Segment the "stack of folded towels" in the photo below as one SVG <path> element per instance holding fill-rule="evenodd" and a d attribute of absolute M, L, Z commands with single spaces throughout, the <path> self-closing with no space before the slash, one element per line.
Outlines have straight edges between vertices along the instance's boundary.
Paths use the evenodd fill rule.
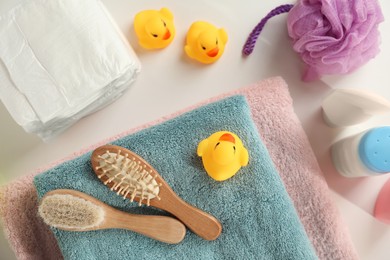
<path fill-rule="evenodd" d="M 297 236 L 300 224 L 285 219 L 298 215 L 307 235 L 316 251 L 319 260 L 345 259 L 352 260 L 359 259 L 347 229 L 331 196 L 328 186 L 300 122 L 295 113 L 286 82 L 278 77 L 261 81 L 249 87 L 235 90 L 219 96 L 104 140 L 24 176 L 0 189 L 0 218 L 7 238 L 18 259 L 61 259 L 65 258 L 88 259 L 106 259 L 106 254 L 116 248 L 133 253 L 131 258 L 148 259 L 166 258 L 187 259 L 218 258 L 233 259 L 308 259 L 309 246 L 304 246 L 305 236 Z M 100 244 L 112 241 L 108 239 L 94 240 L 88 238 L 85 242 L 80 242 L 88 233 L 63 234 L 58 230 L 50 230 L 38 215 L 39 197 L 49 190 L 60 188 L 70 188 L 80 190 L 92 195 L 114 207 L 126 209 L 129 205 L 113 192 L 108 189 L 97 179 L 88 162 L 92 150 L 106 143 L 113 143 L 130 148 L 149 161 L 182 198 L 219 218 L 223 226 L 222 236 L 213 242 L 206 242 L 190 233 L 178 248 L 189 247 L 195 240 L 208 247 L 205 251 L 194 244 L 190 250 L 197 253 L 197 258 L 184 249 L 178 253 L 175 245 L 155 246 L 148 243 L 138 248 L 140 236 L 133 244 L 129 236 L 106 247 Z M 245 138 L 251 161 L 230 181 L 219 183 L 212 181 L 202 169 L 200 158 L 196 156 L 196 139 L 201 140 L 205 135 L 204 131 L 210 132 L 222 129 L 232 130 L 243 138 L 250 132 L 251 140 L 261 139 L 254 143 Z M 253 167 L 267 167 L 270 163 L 266 149 L 279 174 L 270 174 L 262 170 L 255 171 Z M 286 194 L 280 188 L 281 179 L 295 209 L 280 203 L 281 199 L 286 202 Z M 250 112 L 241 97 L 215 103 L 223 98 L 231 95 L 243 95 L 248 103 Z M 240 188 L 239 184 L 245 181 L 253 180 L 250 186 L 256 188 L 249 190 Z M 248 199 L 252 192 L 264 194 L 254 199 Z M 202 185 L 202 191 L 193 196 L 196 185 Z M 138 255 L 133 248 L 138 252 L 143 248 L 149 257 Z M 254 185 L 272 179 L 273 185 Z M 268 215 L 281 207 L 285 209 L 280 214 Z M 232 245 L 230 238 L 239 238 L 240 242 Z M 267 210 L 254 206 L 253 203 L 267 206 Z M 228 202 L 230 194 L 234 194 L 234 203 Z M 183 184 L 191 184 L 191 189 L 183 189 Z M 112 230 L 109 237 L 118 234 L 118 230 Z M 137 236 L 125 230 L 122 235 Z M 154 254 L 157 250 L 164 250 L 164 255 Z M 100 232 L 90 232 L 90 236 L 99 236 Z M 212 183 L 219 187 L 205 188 Z M 263 154 L 259 162 L 258 154 L 261 150 Z M 228 248 L 223 242 L 230 239 Z M 116 259 L 123 256 L 115 252 Z M 219 193 L 217 198 L 209 193 Z M 169 167 L 168 171 L 157 167 Z M 283 220 L 283 226 L 275 225 Z M 289 229 L 289 235 L 281 234 Z M 268 227 L 260 231 L 259 226 Z M 136 207 L 142 211 L 148 208 Z M 166 152 L 161 157 L 161 150 Z M 241 221 L 237 226 L 234 221 Z M 260 141 L 265 145 L 258 146 Z M 186 131 L 190 128 L 190 136 Z M 195 182 L 194 175 L 199 182 Z"/>
<path fill-rule="evenodd" d="M 135 79 L 140 71 L 140 64 L 131 47 L 116 26 L 100 1 L 96 0 L 69 0 L 65 1 L 57 0 L 33 0 L 24 2 L 7 13 L 0 18 L 0 98 L 16 122 L 28 132 L 36 134 L 45 140 L 58 134 L 81 118 L 99 109 L 120 97 Z"/>

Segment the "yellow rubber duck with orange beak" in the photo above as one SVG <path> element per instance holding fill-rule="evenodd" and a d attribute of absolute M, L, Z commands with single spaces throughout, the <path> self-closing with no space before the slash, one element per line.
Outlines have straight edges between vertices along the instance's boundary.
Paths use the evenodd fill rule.
<path fill-rule="evenodd" d="M 213 25 L 207 22 L 201 21 L 197 21 L 192 24 L 187 32 L 185 50 L 186 54 L 191 58 L 196 60 L 202 63 L 208 64 L 212 63 L 216 61 L 221 57 L 224 52 L 226 44 L 228 40 L 228 36 L 225 30 L 221 28 L 219 29 Z"/>
<path fill-rule="evenodd" d="M 145 10 L 137 13 L 134 19 L 134 28 L 140 44 L 142 48 L 149 49 L 159 49 L 167 47 L 172 41 L 175 35 L 175 27 L 173 22 L 174 18 L 172 13 L 168 8 L 163 8 L 159 10 Z"/>
<path fill-rule="evenodd" d="M 223 181 L 228 179 L 235 175 L 242 166 L 247 166 L 249 159 L 249 155 L 247 150 L 238 136 L 232 132 L 224 131 L 220 131 L 213 134 L 199 143 L 197 150 L 198 156 L 202 157 L 202 161 L 205 169 L 209 176 L 218 181 Z"/>

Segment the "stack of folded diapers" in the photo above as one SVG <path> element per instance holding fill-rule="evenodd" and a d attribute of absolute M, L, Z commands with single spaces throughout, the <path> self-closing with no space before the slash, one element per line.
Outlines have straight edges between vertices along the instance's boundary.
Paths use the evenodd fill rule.
<path fill-rule="evenodd" d="M 133 50 L 100 1 L 94 0 L 79 1 L 75 0 L 62 1 L 58 0 L 36 0 L 25 1 L 0 17 L 0 98 L 13 118 L 26 132 L 35 134 L 44 140 L 51 139 L 69 127 L 81 118 L 98 110 L 120 97 L 137 77 L 140 70 L 140 63 Z"/>

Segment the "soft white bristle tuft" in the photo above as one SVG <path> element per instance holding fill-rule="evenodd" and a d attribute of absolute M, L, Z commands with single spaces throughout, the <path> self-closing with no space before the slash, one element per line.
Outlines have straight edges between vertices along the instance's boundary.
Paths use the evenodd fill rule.
<path fill-rule="evenodd" d="M 38 209 L 39 214 L 43 219 L 45 223 L 53 227 L 64 229 L 79 229 L 79 230 L 92 228 L 98 226 L 103 222 L 105 214 L 103 209 L 89 201 L 83 199 L 69 194 L 54 194 L 43 198 Z"/>

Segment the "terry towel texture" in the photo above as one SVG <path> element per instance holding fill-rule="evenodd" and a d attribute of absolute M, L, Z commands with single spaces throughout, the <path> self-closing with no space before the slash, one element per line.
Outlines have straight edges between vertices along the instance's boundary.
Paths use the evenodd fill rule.
<path fill-rule="evenodd" d="M 82 1 L 74 0 L 32 0 L 23 2 L 0 18 L 0 98 L 15 121 L 27 131 L 37 134 L 45 140 L 54 136 L 68 127 L 80 118 L 99 109 L 118 98 L 129 86 L 135 79 L 140 69 L 139 61 L 132 49 L 102 4 L 99 0 L 86 0 Z"/>
<path fill-rule="evenodd" d="M 317 259 L 288 195 L 251 118 L 249 106 L 243 96 L 235 96 L 202 107 L 158 125 L 119 139 L 112 143 L 126 148 L 138 154 L 153 166 L 179 196 L 189 203 L 214 215 L 222 223 L 223 231 L 219 238 L 214 241 L 207 241 L 188 231 L 185 238 L 179 245 L 168 245 L 125 230 L 107 230 L 79 233 L 62 231 L 57 229 L 53 230 L 65 259 L 110 259 L 113 255 L 117 259 L 230 259 L 238 258 L 247 259 Z M 102 184 L 93 172 L 90 162 L 91 152 L 73 160 L 66 162 L 35 177 L 34 183 L 40 198 L 49 191 L 62 188 L 80 190 L 108 204 L 125 211 L 140 213 L 151 213 L 151 208 L 137 207 L 137 202 L 130 203 Z M 250 163 L 231 179 L 224 182 L 216 182 L 205 173 L 200 159 L 196 154 L 196 147 L 201 140 L 220 130 L 232 131 L 242 139 L 250 155 Z"/>
<path fill-rule="evenodd" d="M 358 259 L 357 255 L 348 233 L 330 196 L 326 182 L 319 168 L 306 136 L 294 112 L 286 83 L 280 78 L 271 78 L 241 89 L 225 94 L 156 121 L 125 132 L 65 158 L 62 162 L 75 158 L 99 146 L 151 126 L 156 125 L 196 107 L 235 94 L 241 94 L 246 97 L 250 106 L 252 117 L 265 144 L 283 180 L 288 193 L 292 199 L 307 233 L 320 259 Z M 3 201 L 0 205 L 1 213 L 6 234 L 12 247 L 19 259 L 58 259 L 60 254 L 58 247 L 53 236 L 37 217 L 37 200 L 32 181 L 35 175 L 60 163 L 55 163 L 23 177 L 5 187 Z"/>

